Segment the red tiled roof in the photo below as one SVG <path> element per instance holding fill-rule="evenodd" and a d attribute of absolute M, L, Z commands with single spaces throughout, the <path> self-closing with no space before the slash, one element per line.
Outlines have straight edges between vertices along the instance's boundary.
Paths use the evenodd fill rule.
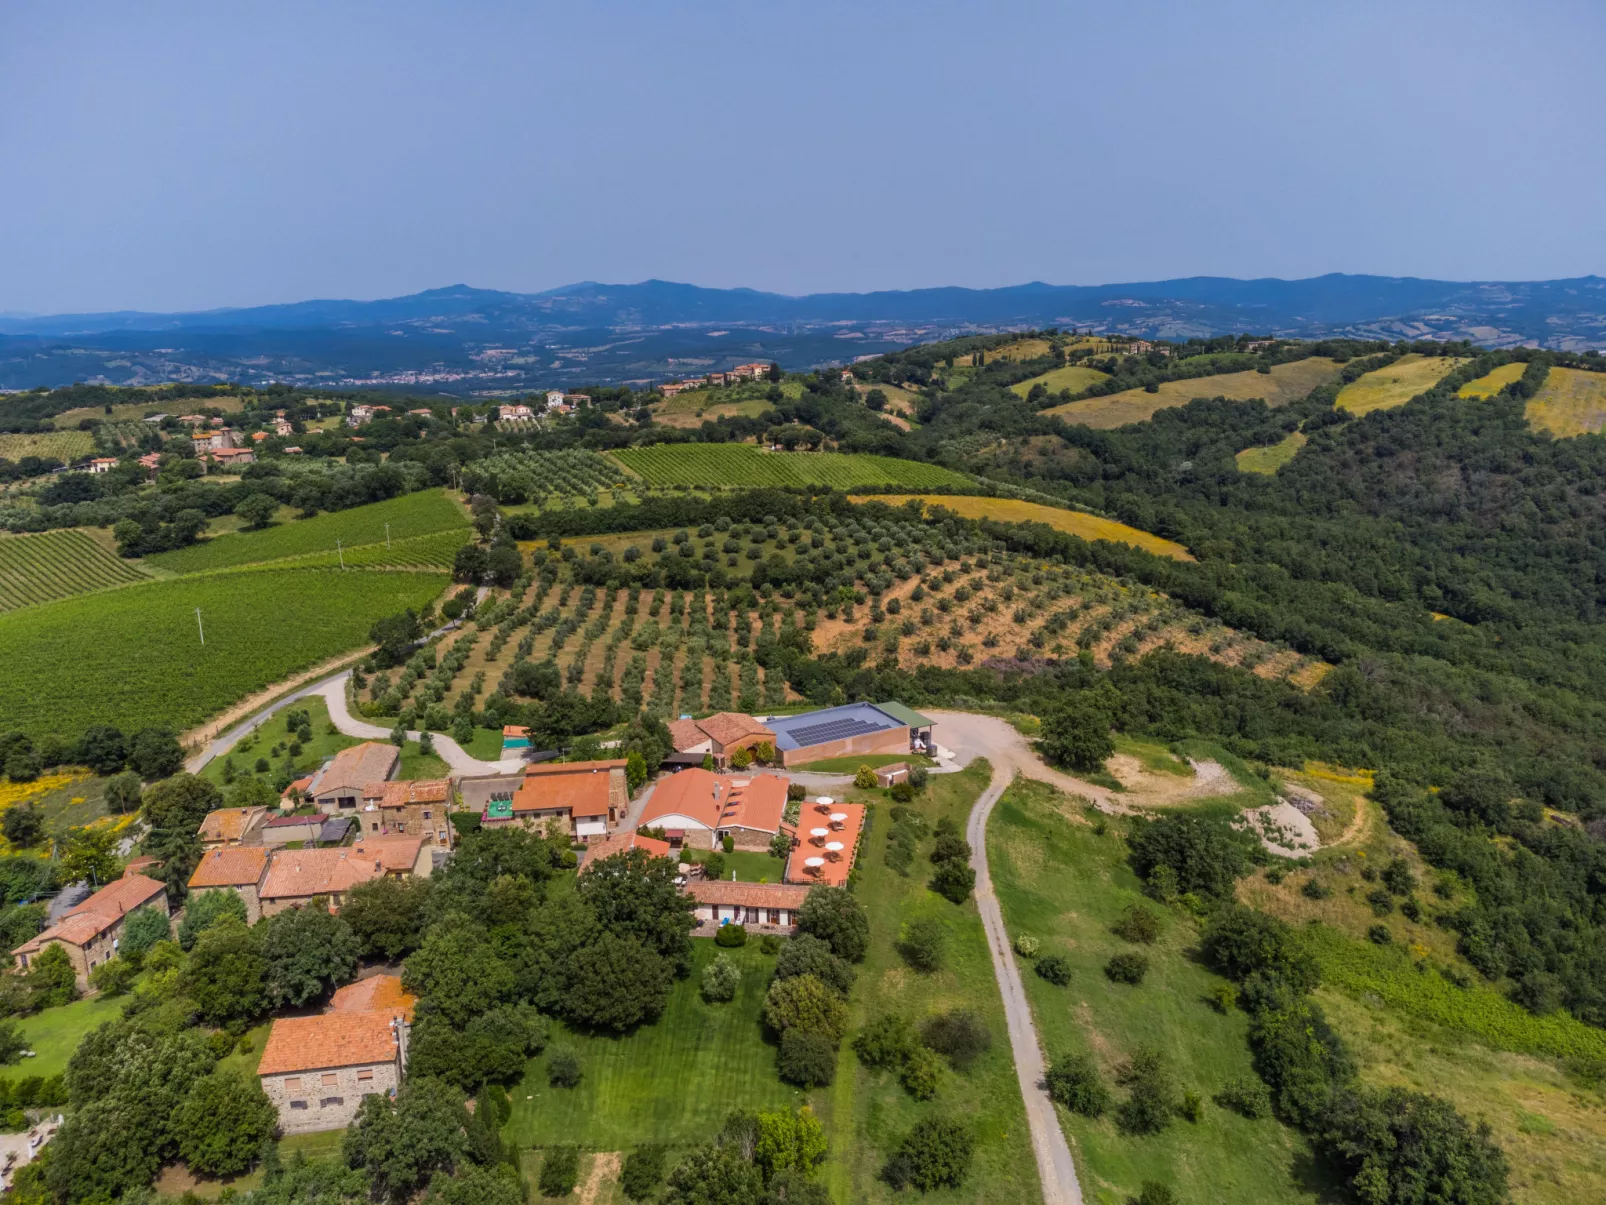
<path fill-rule="evenodd" d="M 732 712 L 720 712 L 696 722 L 701 729 L 721 745 L 729 745 L 744 738 L 757 735 L 774 739 L 774 733 L 749 715 Z"/>
<path fill-rule="evenodd" d="M 749 907 L 761 907 L 799 909 L 811 888 L 807 885 L 750 883 L 720 880 L 694 880 L 686 885 L 685 892 L 699 903 Z"/>
<path fill-rule="evenodd" d="M 207 814 L 198 829 L 198 835 L 204 840 L 238 841 L 265 815 L 266 809 L 259 806 L 255 807 L 217 809 Z"/>
<path fill-rule="evenodd" d="M 358 794 L 367 783 L 389 779 L 394 772 L 399 758 L 399 750 L 392 744 L 376 742 L 364 742 L 338 752 L 327 767 L 315 774 L 312 788 L 315 794 L 322 795 L 344 788 Z"/>
<path fill-rule="evenodd" d="M 328 1012 L 383 1012 L 402 1015 L 410 1022 L 413 1016 L 417 998 L 404 990 L 401 979 L 397 976 L 381 974 L 362 979 L 337 990 L 332 997 Z"/>
<path fill-rule="evenodd" d="M 525 780 L 513 795 L 512 806 L 513 813 L 553 810 L 567 811 L 573 816 L 606 815 L 609 808 L 610 780 L 614 770 L 624 770 L 625 761 L 591 761 L 574 763 L 556 763 L 527 769 Z"/>
<path fill-rule="evenodd" d="M 641 827 L 656 827 L 661 817 L 672 815 L 684 816 L 707 829 L 717 828 L 722 809 L 719 777 L 711 772 L 697 768 L 688 768 L 659 781 L 638 822 Z"/>
<path fill-rule="evenodd" d="M 269 860 L 269 852 L 266 846 L 235 846 L 208 851 L 202 857 L 188 883 L 191 888 L 214 887 L 255 886 L 260 883 Z"/>
<path fill-rule="evenodd" d="M 738 778 L 730 779 L 719 827 L 740 827 L 771 833 L 776 832 L 781 825 L 787 799 L 789 779 L 773 774 L 759 774 L 748 779 Z"/>
<path fill-rule="evenodd" d="M 451 779 L 435 780 L 397 781 L 370 783 L 364 789 L 363 796 L 366 801 L 376 802 L 381 807 L 400 807 L 417 803 L 444 803 L 450 796 Z"/>
<path fill-rule="evenodd" d="M 390 837 L 365 840 L 351 846 L 321 849 L 280 850 L 272 860 L 259 893 L 263 899 L 297 899 L 343 892 L 358 884 L 376 879 L 389 872 L 411 871 L 423 845 L 422 839 L 414 837 Z"/>
<path fill-rule="evenodd" d="M 676 751 L 687 751 L 709 740 L 708 736 L 694 719 L 678 719 L 667 724 L 671 737 L 673 746 Z"/>
<path fill-rule="evenodd" d="M 280 1018 L 274 1022 L 257 1070 L 259 1076 L 391 1062 L 396 1058 L 396 1042 L 392 1030 L 392 1014 L 384 1011 L 335 1012 L 309 1017 Z"/>
<path fill-rule="evenodd" d="M 131 913 L 165 892 L 165 884 L 137 873 L 113 881 L 70 910 L 57 923 L 15 949 L 12 953 L 29 953 L 42 948 L 49 940 L 59 940 L 76 945 L 84 945 Z"/>
<path fill-rule="evenodd" d="M 670 857 L 671 848 L 667 841 L 641 835 L 633 831 L 624 831 L 611 834 L 599 840 L 592 841 L 587 848 L 583 862 L 580 867 L 581 874 L 603 859 L 625 853 L 633 849 L 642 849 L 651 857 Z"/>

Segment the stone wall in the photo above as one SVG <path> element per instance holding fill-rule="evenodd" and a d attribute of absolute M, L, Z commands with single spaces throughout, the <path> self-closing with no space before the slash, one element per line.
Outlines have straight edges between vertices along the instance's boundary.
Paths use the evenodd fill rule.
<path fill-rule="evenodd" d="M 397 1067 L 393 1061 L 379 1064 L 260 1077 L 263 1090 L 278 1111 L 281 1133 L 289 1134 L 343 1129 L 354 1119 L 365 1094 L 389 1094 L 398 1087 Z M 325 1083 L 326 1077 L 333 1077 L 334 1083 Z M 371 1078 L 359 1078 L 366 1071 Z"/>

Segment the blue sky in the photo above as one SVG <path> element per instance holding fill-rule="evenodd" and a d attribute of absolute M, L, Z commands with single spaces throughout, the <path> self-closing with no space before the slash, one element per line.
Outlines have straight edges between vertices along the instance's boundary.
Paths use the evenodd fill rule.
<path fill-rule="evenodd" d="M 0 311 L 174 310 L 328 297 L 381 297 L 458 282 L 530 292 L 580 280 L 672 279 L 791 292 L 1050 281 L 1069 285 L 1206 274 L 1295 277 L 1338 271 L 1495 280 L 1606 273 L 1606 6 L 1594 0 L 1511 3 L 1056 3 L 573 3 L 114 3 L 5 0 L 0 18 Z"/>

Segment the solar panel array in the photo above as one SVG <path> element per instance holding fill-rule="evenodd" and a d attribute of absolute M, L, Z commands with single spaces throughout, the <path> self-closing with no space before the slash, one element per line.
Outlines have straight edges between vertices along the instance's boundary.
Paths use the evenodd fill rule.
<path fill-rule="evenodd" d="M 790 733 L 800 746 L 811 746 L 884 730 L 888 726 L 857 719 L 839 719 L 793 729 Z"/>

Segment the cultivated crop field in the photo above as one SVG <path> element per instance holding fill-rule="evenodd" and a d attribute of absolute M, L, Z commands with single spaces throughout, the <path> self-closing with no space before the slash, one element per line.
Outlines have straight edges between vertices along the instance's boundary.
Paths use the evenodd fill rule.
<path fill-rule="evenodd" d="M 1302 432 L 1291 433 L 1278 443 L 1273 445 L 1247 448 L 1236 454 L 1235 460 L 1239 471 L 1271 475 L 1291 460 L 1307 442 L 1307 436 Z"/>
<path fill-rule="evenodd" d="M 96 454 L 96 446 L 91 432 L 74 430 L 24 434 L 0 434 L 0 457 L 14 462 L 28 456 L 52 458 L 68 464 Z"/>
<path fill-rule="evenodd" d="M 631 449 L 611 453 L 619 462 L 650 485 L 707 486 L 713 484 L 741 487 L 788 486 L 822 486 L 844 489 L 860 486 L 902 486 L 914 489 L 971 487 L 971 482 L 962 475 L 934 465 L 884 456 L 836 453 L 772 453 L 746 444 L 683 444 Z"/>
<path fill-rule="evenodd" d="M 146 579 L 146 575 L 80 529 L 61 529 L 41 533 L 18 535 L 0 535 L 0 612 Z"/>
<path fill-rule="evenodd" d="M 436 568 L 451 571 L 457 551 L 473 537 L 470 529 L 463 528 L 405 539 L 394 539 L 389 546 L 381 543 L 293 558 L 287 564 L 297 568 L 375 568 L 391 569 Z M 267 567 L 286 567 L 282 562 L 271 562 Z"/>
<path fill-rule="evenodd" d="M 1052 395 L 1067 389 L 1074 393 L 1078 393 L 1097 383 L 1108 379 L 1107 373 L 1082 365 L 1068 365 L 1011 386 L 1011 390 L 1023 398 L 1027 396 L 1033 386 L 1040 384 L 1046 386 Z"/>
<path fill-rule="evenodd" d="M 929 495 L 860 495 L 855 500 L 874 499 L 896 507 L 914 498 L 929 506 L 942 506 L 966 518 L 977 519 L 985 518 L 1007 523 L 1038 522 L 1089 541 L 1102 540 L 1126 543 L 1160 555 L 1179 560 L 1194 560 L 1182 545 L 1103 517 L 1022 500 L 973 496 Z"/>
<path fill-rule="evenodd" d="M 1356 416 L 1401 405 L 1429 389 L 1461 362 L 1452 357 L 1422 356 L 1411 352 L 1392 364 L 1365 374 L 1340 390 L 1335 404 Z"/>
<path fill-rule="evenodd" d="M 594 452 L 577 449 L 553 452 L 522 450 L 498 454 L 472 463 L 463 470 L 462 487 L 464 494 L 485 493 L 505 504 L 539 503 L 544 500 L 567 496 L 595 496 L 599 491 L 621 488 L 629 479 L 618 464 Z"/>
<path fill-rule="evenodd" d="M 1606 374 L 1558 367 L 1550 369 L 1543 388 L 1527 403 L 1526 414 L 1530 426 L 1546 430 L 1559 437 L 1601 432 L 1606 426 Z"/>
<path fill-rule="evenodd" d="M 1514 361 L 1499 367 L 1482 377 L 1462 385 L 1456 395 L 1463 399 L 1482 399 L 1494 396 L 1506 386 L 1521 378 L 1526 370 L 1527 365 L 1520 361 Z"/>
<path fill-rule="evenodd" d="M 381 502 L 284 523 L 259 531 L 225 535 L 182 549 L 151 556 L 147 561 L 158 568 L 179 573 L 192 573 L 324 552 L 335 553 L 337 539 L 347 549 L 376 544 L 383 550 L 388 534 L 392 544 L 412 537 L 468 528 L 467 514 L 442 490 L 425 490 Z"/>
<path fill-rule="evenodd" d="M 1329 358 L 1311 357 L 1275 366 L 1266 375 L 1254 370 L 1162 383 L 1154 394 L 1140 388 L 1055 406 L 1044 412 L 1094 429 L 1108 429 L 1146 420 L 1161 409 L 1183 405 L 1196 398 L 1224 397 L 1235 400 L 1263 399 L 1274 408 L 1305 396 L 1313 389 L 1334 380 L 1340 367 Z"/>
<path fill-rule="evenodd" d="M 0 614 L 0 728 L 72 737 L 91 724 L 109 723 L 130 731 L 148 725 L 167 725 L 179 731 L 294 673 L 364 643 L 375 619 L 430 603 L 448 583 L 444 574 L 286 570 L 246 572 L 160 580 Z M 197 635 L 196 607 L 205 626 L 205 645 Z"/>

